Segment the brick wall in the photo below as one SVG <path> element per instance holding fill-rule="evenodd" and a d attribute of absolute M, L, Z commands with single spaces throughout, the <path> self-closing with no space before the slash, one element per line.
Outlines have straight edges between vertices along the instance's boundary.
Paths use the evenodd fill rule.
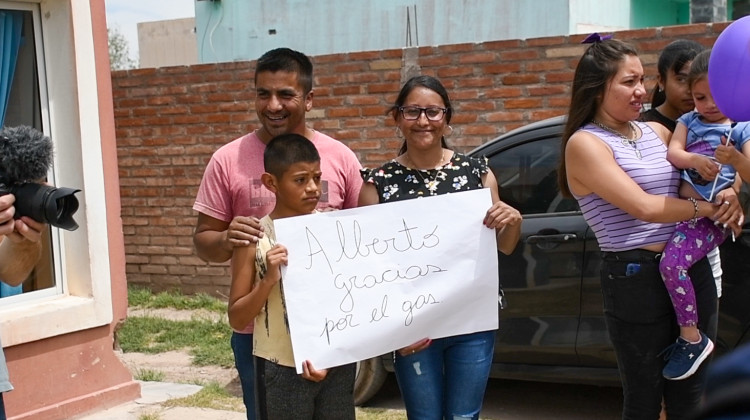
<path fill-rule="evenodd" d="M 112 74 L 122 202 L 122 216 L 126 248 L 128 282 L 158 290 L 180 289 L 186 293 L 203 292 L 219 296 L 228 294 L 229 274 L 227 264 L 208 264 L 199 259 L 193 251 L 192 232 L 197 218 L 192 206 L 204 168 L 214 150 L 231 140 L 258 127 L 253 101 L 254 61 L 118 71 Z M 395 137 L 395 125 L 384 114 L 394 100 L 403 81 L 411 75 L 421 73 L 438 77 L 447 87 L 455 109 L 452 125 L 455 131 L 447 141 L 459 151 L 467 151 L 521 125 L 566 113 L 575 64 L 585 48 L 578 43 L 585 37 L 577 35 L 518 40 L 511 40 L 329 55 L 313 57 L 315 73 L 313 109 L 307 118 L 310 125 L 346 143 L 366 166 L 373 166 L 393 157 L 401 142 Z M 614 36 L 634 43 L 640 51 L 650 88 L 654 85 L 657 57 L 662 48 L 676 38 L 691 38 L 709 46 L 728 23 L 686 25 L 619 32 Z"/>

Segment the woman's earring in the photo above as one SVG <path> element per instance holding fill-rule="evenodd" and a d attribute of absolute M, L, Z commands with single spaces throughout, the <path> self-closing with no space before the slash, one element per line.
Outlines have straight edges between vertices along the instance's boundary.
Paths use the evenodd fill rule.
<path fill-rule="evenodd" d="M 400 129 L 400 127 L 396 127 L 395 131 L 397 138 L 402 139 L 404 138 L 403 134 Z"/>
<path fill-rule="evenodd" d="M 453 133 L 453 127 L 449 125 L 447 127 L 448 132 L 444 133 L 444 137 L 450 137 Z"/>

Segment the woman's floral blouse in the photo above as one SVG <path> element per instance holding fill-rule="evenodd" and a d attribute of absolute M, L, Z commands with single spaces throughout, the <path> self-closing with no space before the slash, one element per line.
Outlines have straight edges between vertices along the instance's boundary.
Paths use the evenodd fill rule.
<path fill-rule="evenodd" d="M 470 157 L 459 153 L 454 153 L 453 157 L 442 167 L 428 170 L 422 169 L 411 169 L 393 160 L 386 163 L 378 168 L 361 170 L 364 181 L 375 185 L 378 192 L 380 203 L 410 199 L 420 197 L 438 195 L 462 191 L 475 190 L 483 187 L 481 177 L 488 172 L 487 159 Z"/>

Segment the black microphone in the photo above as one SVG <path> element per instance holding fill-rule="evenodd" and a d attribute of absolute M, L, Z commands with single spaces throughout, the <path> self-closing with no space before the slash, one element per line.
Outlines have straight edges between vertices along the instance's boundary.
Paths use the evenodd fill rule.
<path fill-rule="evenodd" d="M 53 159 L 53 146 L 51 140 L 41 132 L 29 126 L 19 126 L 17 127 L 4 127 L 0 132 L 0 195 L 11 193 L 17 198 L 14 204 L 16 209 L 15 218 L 27 216 L 37 221 L 68 230 L 74 230 L 79 227 L 72 216 L 77 211 L 79 204 L 75 195 L 80 189 L 51 187 L 40 183 L 47 175 Z"/>

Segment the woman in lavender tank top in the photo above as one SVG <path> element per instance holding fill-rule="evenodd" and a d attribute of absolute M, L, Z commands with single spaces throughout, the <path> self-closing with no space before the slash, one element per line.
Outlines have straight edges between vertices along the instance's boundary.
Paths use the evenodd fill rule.
<path fill-rule="evenodd" d="M 736 199 L 731 206 L 719 206 L 706 202 L 693 202 L 677 198 L 679 175 L 666 159 L 669 130 L 657 123 L 636 123 L 646 92 L 643 85 L 644 71 L 636 50 L 627 43 L 593 34 L 583 42 L 590 43 L 577 65 L 573 82 L 571 103 L 562 142 L 563 156 L 559 172 L 561 191 L 576 198 L 603 251 L 601 276 L 605 320 L 616 355 L 622 381 L 624 398 L 623 419 L 659 419 L 663 400 L 669 420 L 687 418 L 696 410 L 702 394 L 706 364 L 702 365 L 694 375 L 682 381 L 666 381 L 661 374 L 665 364 L 659 353 L 677 338 L 678 330 L 671 301 L 662 281 L 658 264 L 661 253 L 677 222 L 700 217 L 709 217 L 722 223 L 736 223 L 742 213 Z M 700 314 L 701 330 L 715 339 L 717 312 L 716 288 L 709 265 L 704 258 L 690 270 Z"/>

